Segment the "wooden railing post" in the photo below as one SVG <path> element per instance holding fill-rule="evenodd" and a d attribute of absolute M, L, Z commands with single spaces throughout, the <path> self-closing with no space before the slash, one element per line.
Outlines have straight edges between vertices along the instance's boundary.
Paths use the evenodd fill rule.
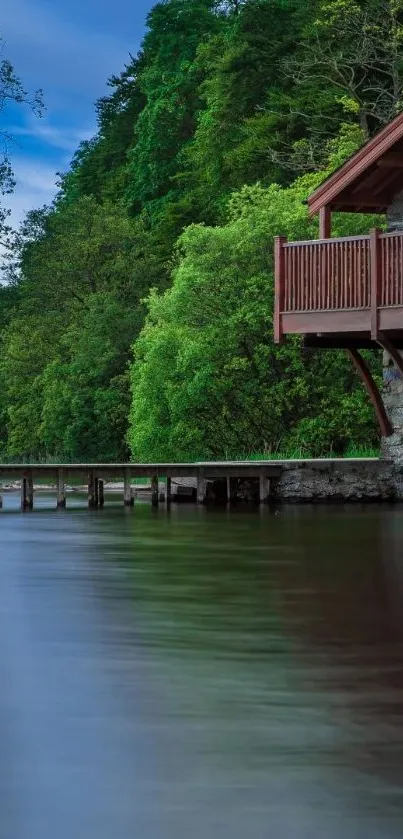
<path fill-rule="evenodd" d="M 285 257 L 284 246 L 287 241 L 287 237 L 279 236 L 275 238 L 275 247 L 274 251 L 275 261 L 275 289 L 274 312 L 274 343 L 280 343 L 282 338 L 282 318 L 281 314 L 284 307 L 284 294 L 285 290 L 284 286 L 285 276 Z"/>
<path fill-rule="evenodd" d="M 379 333 L 379 322 L 378 309 L 380 301 L 381 279 L 381 259 L 380 236 L 380 230 L 376 228 L 372 228 L 370 234 L 370 254 L 371 276 L 371 339 L 377 341 Z"/>
<path fill-rule="evenodd" d="M 319 213 L 319 239 L 329 239 L 331 236 L 331 212 L 330 207 L 326 205 L 321 207 Z"/>

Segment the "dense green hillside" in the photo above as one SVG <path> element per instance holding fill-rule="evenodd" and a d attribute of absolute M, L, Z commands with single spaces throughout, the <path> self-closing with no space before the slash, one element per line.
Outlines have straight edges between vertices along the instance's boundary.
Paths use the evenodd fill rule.
<path fill-rule="evenodd" d="M 69 459 L 182 458 L 221 456 L 297 446 L 309 453 L 342 452 L 351 444 L 376 444 L 376 427 L 365 395 L 343 352 L 305 352 L 297 339 L 275 348 L 272 341 L 273 288 L 272 273 L 272 240 L 275 233 L 297 238 L 317 235 L 317 222 L 309 221 L 303 200 L 321 179 L 400 109 L 403 72 L 403 0 L 244 0 L 163 0 L 152 9 L 141 51 L 110 83 L 110 95 L 97 102 L 98 134 L 78 149 L 52 206 L 30 214 L 21 232 L 12 286 L 0 291 L 0 419 L 2 456 Z M 368 228 L 368 218 L 335 219 L 335 231 L 354 233 Z"/>

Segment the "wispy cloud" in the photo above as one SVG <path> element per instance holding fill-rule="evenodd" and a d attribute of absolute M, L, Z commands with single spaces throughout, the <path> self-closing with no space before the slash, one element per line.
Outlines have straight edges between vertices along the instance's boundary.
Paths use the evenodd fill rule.
<path fill-rule="evenodd" d="M 53 200 L 57 190 L 56 182 L 57 178 L 54 166 L 41 162 L 28 159 L 19 159 L 17 167 L 17 183 L 14 193 L 4 197 L 3 202 L 11 211 L 11 223 L 16 229 L 29 210 L 48 204 Z"/>
<path fill-rule="evenodd" d="M 26 137 L 41 141 L 43 143 L 56 149 L 72 153 L 82 141 L 90 139 L 95 134 L 96 130 L 95 124 L 89 128 L 73 127 L 60 127 L 53 125 L 47 120 L 37 120 L 29 115 L 25 125 L 11 125 L 8 130 L 10 135 L 18 141 L 18 137 Z"/>
<path fill-rule="evenodd" d="M 17 141 L 9 147 L 17 184 L 14 194 L 4 197 L 12 212 L 12 222 L 16 227 L 29 209 L 51 202 L 56 192 L 56 171 L 66 171 L 73 153 L 81 141 L 90 138 L 96 132 L 93 102 L 106 93 L 106 81 L 111 75 L 119 73 L 129 55 L 137 53 L 143 33 L 146 15 L 156 0 L 119 0 L 119 7 L 111 5 L 109 0 L 33 0 L 11 0 L 1 5 L 0 36 L 5 40 L 4 55 L 11 60 L 28 91 L 43 87 L 46 110 L 44 118 L 38 121 L 24 108 L 7 108 L 7 119 L 3 126 Z"/>

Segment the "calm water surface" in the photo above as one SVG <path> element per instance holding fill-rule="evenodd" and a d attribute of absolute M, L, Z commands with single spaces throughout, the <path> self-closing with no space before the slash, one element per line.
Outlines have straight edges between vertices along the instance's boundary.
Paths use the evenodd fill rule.
<path fill-rule="evenodd" d="M 154 511 L 146 503 L 126 512 L 115 498 L 101 511 L 88 512 L 77 498 L 69 499 L 69 510 L 56 513 L 53 499 L 42 495 L 33 514 L 19 514 L 17 496 L 7 495 L 0 520 L 0 839 L 284 839 L 392 839 L 403 836 L 403 507 L 285 507 L 279 517 L 267 510 L 221 511 L 182 506 Z"/>

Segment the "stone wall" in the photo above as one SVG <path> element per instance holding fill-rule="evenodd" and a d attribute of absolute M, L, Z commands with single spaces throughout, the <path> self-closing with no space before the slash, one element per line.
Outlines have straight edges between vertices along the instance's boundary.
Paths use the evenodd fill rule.
<path fill-rule="evenodd" d="M 394 433 L 389 438 L 383 438 L 381 448 L 381 456 L 390 459 L 398 466 L 403 465 L 403 380 L 400 372 L 388 354 L 384 351 L 383 358 L 383 389 L 382 396 L 384 404 L 394 429 Z M 389 232 L 403 231 L 403 189 L 394 196 L 392 203 L 387 210 L 387 228 Z"/>
<path fill-rule="evenodd" d="M 403 230 L 403 189 L 394 196 L 392 203 L 387 210 L 387 223 L 388 231 L 390 232 Z"/>
<path fill-rule="evenodd" d="M 396 367 L 392 365 L 388 367 L 384 367 L 384 385 L 382 395 L 383 401 L 394 429 L 394 433 L 390 436 L 382 439 L 381 453 L 383 457 L 390 459 L 398 466 L 403 467 L 403 380 L 400 373 Z"/>
<path fill-rule="evenodd" d="M 368 461 L 347 460 L 343 461 L 322 461 L 286 463 L 279 479 L 273 482 L 271 495 L 274 501 L 295 503 L 319 501 L 371 501 L 394 500 L 403 497 L 403 480 L 400 476 L 400 471 L 392 462 L 380 460 Z"/>
<path fill-rule="evenodd" d="M 403 500 L 403 467 L 387 460 L 375 459 L 344 459 L 324 460 L 317 459 L 302 461 L 282 461 L 280 476 L 270 479 L 270 501 L 276 504 L 285 503 L 381 501 Z M 259 502 L 259 479 L 239 479 L 236 495 L 237 500 L 252 503 Z M 225 503 L 227 499 L 227 479 L 208 480 L 206 503 Z M 177 478 L 175 482 L 182 487 L 175 500 L 180 500 L 180 495 L 191 500 L 195 498 L 196 478 Z"/>

